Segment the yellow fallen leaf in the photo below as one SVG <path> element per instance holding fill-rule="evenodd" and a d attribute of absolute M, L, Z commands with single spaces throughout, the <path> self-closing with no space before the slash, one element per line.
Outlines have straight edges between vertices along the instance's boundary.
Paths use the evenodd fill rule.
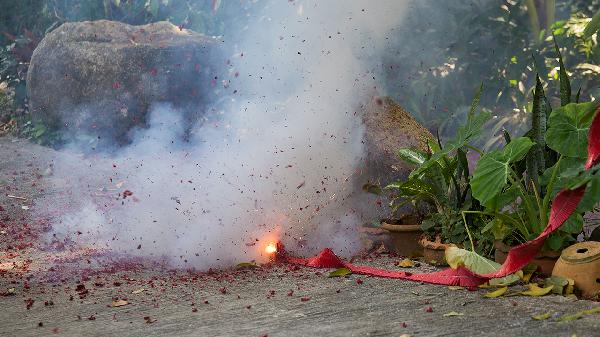
<path fill-rule="evenodd" d="M 484 296 L 484 297 L 489 298 L 496 298 L 503 295 L 508 289 L 508 287 L 501 287 L 494 291 L 486 293 Z"/>
<path fill-rule="evenodd" d="M 551 317 L 552 316 L 552 312 L 547 312 L 547 313 L 536 315 L 531 317 L 535 320 L 545 320 Z"/>
<path fill-rule="evenodd" d="M 529 273 L 526 274 L 524 273 L 522 278 L 521 278 L 523 282 L 528 283 L 529 283 L 530 280 L 533 274 L 533 272 Z"/>
<path fill-rule="evenodd" d="M 112 302 L 111 306 L 114 307 L 118 307 L 123 306 L 129 304 L 128 301 L 122 300 L 116 300 Z"/>
<path fill-rule="evenodd" d="M 0 263 L 0 271 L 6 271 L 14 269 L 14 263 L 12 262 L 6 262 L 4 263 Z"/>
<path fill-rule="evenodd" d="M 404 268 L 409 268 L 414 266 L 414 264 L 412 260 L 406 258 L 404 259 L 398 263 L 398 266 Z"/>
<path fill-rule="evenodd" d="M 442 315 L 445 317 L 459 316 L 463 316 L 465 314 L 461 313 L 460 313 L 453 311 L 450 312 Z"/>
<path fill-rule="evenodd" d="M 139 288 L 141 289 L 137 289 L 133 291 L 132 290 L 132 294 L 138 294 L 143 292 L 147 290 L 144 288 Z"/>
<path fill-rule="evenodd" d="M 539 287 L 537 284 L 533 283 L 534 284 L 528 284 L 529 290 L 524 291 L 520 292 L 520 294 L 528 296 L 542 296 L 546 295 L 551 292 L 554 287 L 553 285 L 548 286 L 543 288 Z"/>
<path fill-rule="evenodd" d="M 562 316 L 562 317 L 557 318 L 557 321 L 573 321 L 582 318 L 583 316 L 590 315 L 597 313 L 600 313 L 600 307 L 596 307 L 588 310 L 584 310 L 574 314 Z"/>

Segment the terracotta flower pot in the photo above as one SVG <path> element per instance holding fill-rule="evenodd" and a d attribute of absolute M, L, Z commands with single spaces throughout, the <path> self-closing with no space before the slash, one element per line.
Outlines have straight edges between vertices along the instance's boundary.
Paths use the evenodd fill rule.
<path fill-rule="evenodd" d="M 542 251 L 530 262 L 537 265 L 540 272 L 545 275 L 551 275 L 555 264 L 558 259 L 560 252 L 547 251 Z M 499 241 L 494 242 L 495 251 L 495 255 L 494 257 L 496 262 L 502 264 L 506 259 L 508 255 L 508 251 L 513 248 Z"/>
<path fill-rule="evenodd" d="M 408 218 L 406 218 L 396 223 L 391 223 L 386 220 L 382 221 L 380 228 L 389 231 L 397 254 L 407 257 L 422 256 L 423 252 L 423 248 L 419 244 L 419 239 L 424 234 L 419 223 L 411 223 Z"/>
<path fill-rule="evenodd" d="M 575 287 L 581 290 L 584 296 L 594 296 L 600 293 L 600 242 L 588 241 L 575 244 L 563 250 L 562 254 L 556 263 L 553 270 L 552 275 L 573 279 L 575 282 Z"/>
<path fill-rule="evenodd" d="M 419 243 L 423 248 L 423 256 L 425 262 L 439 266 L 448 266 L 445 257 L 445 249 L 454 244 L 446 244 L 441 242 L 441 238 L 437 237 L 435 241 L 429 241 L 426 237 L 422 237 Z"/>

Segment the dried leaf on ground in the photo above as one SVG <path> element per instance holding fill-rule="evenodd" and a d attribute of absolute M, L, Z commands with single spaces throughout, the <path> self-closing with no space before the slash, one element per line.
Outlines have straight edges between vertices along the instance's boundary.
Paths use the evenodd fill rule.
<path fill-rule="evenodd" d="M 573 293 L 574 284 L 574 280 L 558 276 L 552 276 L 545 279 L 544 285 L 549 286 L 553 286 L 552 292 L 556 294 L 563 295 L 569 295 Z"/>
<path fill-rule="evenodd" d="M 484 294 L 484 297 L 489 298 L 496 298 L 502 296 L 508 289 L 508 287 L 501 287 L 494 291 Z"/>
<path fill-rule="evenodd" d="M 593 314 L 600 313 L 600 307 L 596 307 L 588 310 L 584 310 L 574 314 L 562 316 L 558 318 L 557 317 L 557 321 L 573 321 L 581 318 L 587 315 L 591 315 Z"/>
<path fill-rule="evenodd" d="M 551 292 L 554 287 L 555 286 L 548 286 L 543 288 L 538 286 L 537 284 L 533 283 L 534 284 L 529 284 L 527 285 L 529 289 L 529 290 L 524 291 L 520 292 L 520 294 L 528 296 L 542 296 L 546 295 Z"/>
<path fill-rule="evenodd" d="M 400 267 L 405 268 L 409 268 L 414 266 L 414 262 L 412 260 L 405 258 L 397 264 Z"/>
<path fill-rule="evenodd" d="M 139 289 L 134 290 L 133 289 L 132 294 L 138 294 L 143 292 L 147 290 L 145 288 L 141 288 Z"/>
<path fill-rule="evenodd" d="M 531 317 L 535 320 L 545 320 L 551 317 L 552 316 L 552 312 L 548 312 L 546 313 L 545 313 L 533 316 Z"/>
<path fill-rule="evenodd" d="M 352 273 L 352 271 L 350 269 L 346 268 L 339 268 L 329 274 L 329 277 L 341 277 L 349 275 L 353 274 Z"/>
<path fill-rule="evenodd" d="M 118 307 L 123 306 L 129 304 L 129 302 L 125 300 L 119 299 L 121 300 L 116 300 L 112 302 L 111 306 L 114 307 Z"/>

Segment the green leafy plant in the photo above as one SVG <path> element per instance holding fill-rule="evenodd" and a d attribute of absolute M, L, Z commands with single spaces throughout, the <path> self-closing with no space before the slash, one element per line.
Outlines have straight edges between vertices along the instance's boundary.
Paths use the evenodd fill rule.
<path fill-rule="evenodd" d="M 591 179 L 591 172 L 583 173 L 584 162 L 587 155 L 587 138 L 592 119 L 599 104 L 595 102 L 573 103 L 570 82 L 557 44 L 555 48 L 559 60 L 560 96 L 561 107 L 552 109 L 546 98 L 540 78 L 536 75 L 536 86 L 534 91 L 531 128 L 524 136 L 513 139 L 506 132 L 505 136 L 506 144 L 502 149 L 487 152 L 480 159 L 470 182 L 473 196 L 486 208 L 482 211 L 472 212 L 493 217 L 483 230 L 492 232 L 496 239 L 510 243 L 527 241 L 539 235 L 547 225 L 552 200 L 559 190 L 571 187 L 575 182 L 584 179 Z M 583 231 L 583 210 L 570 217 L 565 224 L 546 241 L 546 248 L 550 250 L 560 250 L 574 240 L 576 235 Z M 594 193 L 586 195 L 589 200 L 598 200 L 600 195 Z"/>
<path fill-rule="evenodd" d="M 415 167 L 406 181 L 397 181 L 386 186 L 385 190 L 391 191 L 391 206 L 394 211 L 407 204 L 411 204 L 419 211 L 422 222 L 422 228 L 428 237 L 440 236 L 446 243 L 467 244 L 475 251 L 474 241 L 478 242 L 478 250 L 485 254 L 489 253 L 491 245 L 491 236 L 482 236 L 479 230 L 484 223 L 479 216 L 465 216 L 462 211 L 471 211 L 480 209 L 479 202 L 471 197 L 471 189 L 469 183 L 471 178 L 467 156 L 468 152 L 477 150 L 471 147 L 470 143 L 480 136 L 484 125 L 491 117 L 486 111 L 475 115 L 482 89 L 480 88 L 471 106 L 466 124 L 459 128 L 455 137 L 442 146 L 441 142 L 428 141 L 429 152 L 424 152 L 412 149 L 402 149 L 398 151 L 398 156 L 404 161 Z"/>

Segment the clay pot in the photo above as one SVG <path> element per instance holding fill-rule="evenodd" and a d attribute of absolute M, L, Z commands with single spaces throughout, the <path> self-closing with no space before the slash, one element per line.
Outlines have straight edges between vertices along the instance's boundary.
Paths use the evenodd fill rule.
<path fill-rule="evenodd" d="M 545 275 L 551 275 L 555 264 L 558 259 L 560 252 L 548 251 L 542 251 L 530 262 L 537 265 L 540 272 Z M 494 244 L 495 249 L 495 253 L 494 257 L 496 262 L 502 264 L 506 259 L 508 255 L 508 251 L 512 248 L 505 244 L 499 241 L 495 241 Z"/>
<path fill-rule="evenodd" d="M 410 218 L 405 218 L 394 223 L 388 220 L 382 221 L 380 228 L 389 231 L 397 254 L 401 256 L 409 257 L 422 256 L 423 252 L 423 248 L 419 244 L 419 239 L 424 234 L 419 223 L 411 223 Z"/>
<path fill-rule="evenodd" d="M 427 263 L 439 266 L 448 266 L 445 257 L 445 252 L 446 248 L 454 244 L 446 244 L 441 242 L 441 238 L 437 237 L 435 241 L 429 241 L 426 237 L 422 237 L 419 243 L 423 248 L 423 253 L 424 261 Z"/>
<path fill-rule="evenodd" d="M 563 250 L 562 254 L 556 263 L 553 270 L 552 275 L 573 279 L 575 282 L 575 287 L 581 290 L 583 295 L 592 297 L 600 293 L 600 242 L 590 241 L 575 244 Z"/>

